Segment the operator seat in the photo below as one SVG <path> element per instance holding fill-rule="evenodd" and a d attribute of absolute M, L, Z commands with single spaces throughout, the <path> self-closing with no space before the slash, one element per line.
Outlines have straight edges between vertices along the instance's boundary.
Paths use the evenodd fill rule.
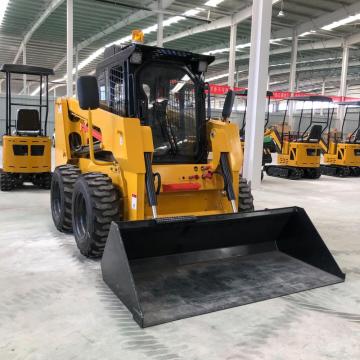
<path fill-rule="evenodd" d="M 305 138 L 305 142 L 316 143 L 320 141 L 322 133 L 322 126 L 320 125 L 313 125 L 308 136 Z"/>
<path fill-rule="evenodd" d="M 41 126 L 39 114 L 38 110 L 30 109 L 20 109 L 17 114 L 16 132 L 18 135 L 31 136 L 36 136 L 40 135 L 41 131 Z"/>

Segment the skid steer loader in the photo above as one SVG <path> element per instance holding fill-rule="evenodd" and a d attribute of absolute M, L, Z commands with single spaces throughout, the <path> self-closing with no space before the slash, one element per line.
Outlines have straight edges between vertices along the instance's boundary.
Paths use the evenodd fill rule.
<path fill-rule="evenodd" d="M 273 127 L 266 130 L 265 135 L 273 138 L 277 151 L 277 165 L 265 165 L 264 168 L 267 175 L 295 180 L 304 178 L 313 179 L 317 179 L 321 176 L 320 165 L 320 161 L 321 147 L 320 143 L 323 133 L 328 129 L 335 109 L 328 107 L 326 119 L 315 119 L 313 103 L 318 102 L 331 103 L 332 99 L 327 96 L 314 96 L 293 97 L 287 99 L 287 106 L 283 118 L 281 134 Z M 289 106 L 296 102 L 302 102 L 297 131 L 290 132 L 285 132 L 285 123 L 287 118 Z M 305 116 L 305 103 L 311 103 L 311 107 L 307 127 L 302 131 L 302 126 Z"/>
<path fill-rule="evenodd" d="M 104 281 L 127 307 L 140 327 L 145 327 L 344 281 L 343 274 L 303 209 L 295 207 L 262 211 L 246 212 L 253 201 L 249 188 L 238 182 L 242 164 L 242 154 L 238 127 L 228 121 L 207 119 L 205 110 L 206 94 L 204 78 L 207 67 L 215 58 L 183 51 L 132 44 L 121 48 L 116 46 L 106 49 L 103 62 L 98 63 L 96 77 L 82 76 L 78 81 L 78 101 L 72 98 L 57 99 L 56 108 L 56 168 L 52 179 L 51 207 L 54 224 L 60 231 L 73 232 L 80 252 L 87 257 L 102 257 L 101 266 Z M 228 119 L 232 106 L 231 101 L 226 101 L 223 117 Z"/>
<path fill-rule="evenodd" d="M 3 136 L 3 167 L 0 171 L 0 185 L 1 191 L 9 191 L 19 187 L 25 182 L 32 182 L 35 186 L 45 189 L 50 189 L 51 179 L 51 141 L 47 134 L 48 112 L 49 105 L 48 96 L 48 76 L 54 75 L 54 71 L 50 69 L 27 65 L 9 64 L 3 64 L 0 70 L 5 73 L 6 79 L 6 106 L 5 121 L 6 125 L 5 132 Z M 12 97 L 12 82 L 17 75 L 26 75 L 34 80 L 39 82 L 40 88 L 38 103 L 22 101 L 17 98 Z M 12 116 L 17 108 L 15 121 Z"/>
<path fill-rule="evenodd" d="M 321 171 L 323 175 L 342 177 L 353 176 L 357 177 L 360 176 L 360 101 L 352 101 L 339 103 L 338 105 L 346 107 L 341 129 L 340 133 L 333 132 L 329 131 L 326 140 L 322 139 L 320 144 L 324 155 L 324 164 L 321 165 Z M 353 114 L 358 118 L 355 120 L 350 118 Z M 350 132 L 348 136 L 345 135 L 345 129 Z M 351 126 L 352 121 L 356 126 Z M 331 129 L 331 123 L 329 129 Z"/>

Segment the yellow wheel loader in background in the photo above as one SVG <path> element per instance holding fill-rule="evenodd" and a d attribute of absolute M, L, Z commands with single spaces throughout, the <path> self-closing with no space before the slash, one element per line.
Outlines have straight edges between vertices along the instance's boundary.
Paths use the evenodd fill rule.
<path fill-rule="evenodd" d="M 339 103 L 337 104 L 341 106 L 346 106 L 345 113 L 340 133 L 331 132 L 331 126 L 330 124 L 327 140 L 322 139 L 321 144 L 320 143 L 324 156 L 324 164 L 321 165 L 321 171 L 323 175 L 342 177 L 353 176 L 357 177 L 360 176 L 360 101 L 347 102 Z M 352 120 L 350 119 L 351 113 L 357 115 L 357 119 L 352 121 L 355 121 L 355 126 L 351 127 L 349 135 L 345 137 L 345 126 Z M 351 111 L 350 109 L 354 109 L 356 111 Z"/>
<path fill-rule="evenodd" d="M 215 58 L 183 51 L 132 44 L 122 48 L 116 46 L 106 49 L 103 60 L 97 67 L 96 77 L 81 77 L 78 81 L 78 101 L 72 98 L 58 99 L 56 105 L 56 168 L 52 177 L 51 206 L 55 226 L 61 231 L 68 232 L 73 231 L 77 245 L 83 255 L 90 257 L 102 257 L 101 267 L 104 281 L 127 307 L 139 325 L 145 327 L 344 281 L 343 274 L 303 209 L 297 207 L 251 212 L 245 212 L 253 205 L 250 190 L 239 179 L 243 159 L 238 126 L 227 121 L 206 119 L 206 89 L 204 78 L 208 66 Z M 230 92 L 225 103 L 223 119 L 229 118 L 234 96 Z"/>
<path fill-rule="evenodd" d="M 48 76 L 54 75 L 54 71 L 50 69 L 26 65 L 8 64 L 3 64 L 0 70 L 5 73 L 6 77 L 6 116 L 5 114 L 6 126 L 5 133 L 2 138 L 3 144 L 3 167 L 0 171 L 0 185 L 1 191 L 9 191 L 19 187 L 25 182 L 31 182 L 36 186 L 40 188 L 49 189 L 51 182 L 51 141 L 47 134 L 48 110 L 49 105 L 48 96 Z M 38 103 L 30 102 L 23 102 L 17 99 L 13 99 L 11 86 L 14 76 L 20 76 L 26 75 L 34 80 L 39 81 L 40 90 Z M 16 121 L 13 121 L 14 107 L 17 107 Z"/>
<path fill-rule="evenodd" d="M 326 119 L 315 119 L 313 104 L 315 102 L 331 103 L 332 99 L 325 96 L 306 96 L 302 97 L 287 98 L 287 107 L 283 119 L 281 133 L 274 127 L 270 128 L 265 131 L 265 136 L 271 136 L 274 141 L 278 155 L 277 156 L 277 165 L 265 165 L 264 168 L 267 175 L 295 180 L 304 178 L 313 179 L 317 179 L 321 176 L 320 165 L 321 146 L 320 143 L 323 133 L 328 129 L 333 115 L 334 109 L 328 108 Z M 289 103 L 302 102 L 302 106 L 297 131 L 285 131 L 285 123 L 287 119 Z M 308 102 L 312 103 L 309 116 L 308 123 L 304 131 L 301 129 L 305 116 L 304 104 Z"/>

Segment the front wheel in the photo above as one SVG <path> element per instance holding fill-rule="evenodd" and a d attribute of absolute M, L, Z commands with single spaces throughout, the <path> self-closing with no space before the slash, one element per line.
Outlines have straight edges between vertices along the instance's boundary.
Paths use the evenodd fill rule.
<path fill-rule="evenodd" d="M 11 191 L 14 187 L 14 181 L 11 175 L 11 174 L 1 171 L 0 174 L 0 187 L 1 191 Z"/>
<path fill-rule="evenodd" d="M 111 179 L 106 175 L 99 173 L 89 173 L 80 176 L 75 185 L 72 200 L 72 215 L 73 231 L 77 245 L 80 251 L 84 256 L 92 258 L 101 257 L 105 246 L 111 222 L 120 220 L 119 192 L 112 183 Z"/>

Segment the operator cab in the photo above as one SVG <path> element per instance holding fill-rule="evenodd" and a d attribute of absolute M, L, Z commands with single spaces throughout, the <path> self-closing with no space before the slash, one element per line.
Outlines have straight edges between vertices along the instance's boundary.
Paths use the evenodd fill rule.
<path fill-rule="evenodd" d="M 344 106 L 346 107 L 341 129 L 340 137 L 339 141 L 351 144 L 360 144 L 360 101 L 347 101 L 343 102 L 340 102 L 336 105 Z M 353 118 L 357 118 L 356 128 L 351 128 L 350 134 L 346 140 L 345 135 L 345 128 L 348 123 L 354 123 L 355 119 Z"/>
<path fill-rule="evenodd" d="M 54 75 L 54 71 L 51 69 L 28 65 L 8 64 L 3 64 L 0 69 L 0 71 L 6 73 L 6 135 L 33 136 L 46 136 L 48 119 L 48 109 L 49 105 L 48 96 L 48 77 Z M 22 102 L 16 99 L 12 99 L 11 93 L 12 95 L 11 83 L 16 75 L 27 75 L 33 79 L 30 81 L 35 81 L 39 82 L 39 103 L 33 102 Z M 12 121 L 12 114 L 15 106 L 18 108 L 16 118 L 16 122 Z M 43 95 L 45 95 L 45 99 L 43 99 Z"/>
<path fill-rule="evenodd" d="M 244 98 L 245 104 L 244 103 L 245 106 L 242 119 L 241 120 L 241 126 L 239 132 L 239 136 L 240 134 L 241 141 L 245 141 L 245 129 L 246 125 L 247 105 L 248 89 L 245 89 L 240 91 L 236 91 L 236 96 Z M 264 129 L 266 129 L 269 123 L 270 119 L 270 111 L 271 99 L 274 95 L 272 91 L 267 91 L 266 94 L 267 102 L 266 106 L 265 119 Z"/>
<path fill-rule="evenodd" d="M 287 98 L 287 104 L 283 119 L 282 130 L 282 139 L 287 137 L 290 141 L 308 143 L 319 143 L 326 129 L 328 129 L 333 117 L 334 112 L 334 108 L 329 106 L 326 110 L 326 114 L 324 119 L 315 116 L 314 111 L 314 104 L 315 102 L 331 104 L 332 100 L 330 97 L 317 95 L 311 95 L 307 96 L 300 96 Z M 302 104 L 300 112 L 297 131 L 286 134 L 284 132 L 285 121 L 288 115 L 290 106 L 297 102 Z M 311 104 L 309 111 L 305 108 L 306 102 Z M 308 124 L 302 129 L 303 120 L 307 120 Z"/>
<path fill-rule="evenodd" d="M 199 163 L 206 162 L 207 157 L 206 142 L 206 84 L 204 80 L 204 75 L 210 63 L 214 61 L 214 57 L 176 50 L 154 47 L 134 43 L 125 47 L 113 46 L 106 49 L 104 55 L 104 60 L 97 66 L 97 75 L 100 92 L 100 107 L 121 116 L 139 118 L 142 125 L 150 126 L 152 130 L 154 146 L 154 154 L 153 163 Z"/>

